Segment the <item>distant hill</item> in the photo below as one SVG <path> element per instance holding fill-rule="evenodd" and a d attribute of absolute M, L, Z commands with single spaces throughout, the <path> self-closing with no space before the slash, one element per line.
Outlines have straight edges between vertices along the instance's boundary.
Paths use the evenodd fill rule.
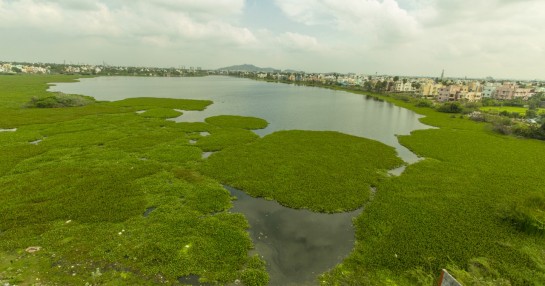
<path fill-rule="evenodd" d="M 249 64 L 244 64 L 242 65 L 236 65 L 220 68 L 217 70 L 222 71 L 234 71 L 253 72 L 273 72 L 280 71 L 279 69 L 269 68 L 271 67 L 263 68 L 259 67 Z"/>

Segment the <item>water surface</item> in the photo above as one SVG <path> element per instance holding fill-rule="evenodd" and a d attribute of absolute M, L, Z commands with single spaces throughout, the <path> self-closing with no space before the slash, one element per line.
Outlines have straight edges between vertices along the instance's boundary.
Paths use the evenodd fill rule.
<path fill-rule="evenodd" d="M 213 104 L 203 111 L 186 111 L 176 121 L 202 121 L 207 117 L 218 115 L 235 115 L 260 117 L 268 121 L 269 125 L 266 129 L 255 131 L 261 136 L 280 130 L 331 130 L 376 140 L 396 148 L 398 155 L 408 163 L 413 163 L 418 160 L 417 156 L 399 144 L 396 135 L 407 135 L 413 130 L 431 128 L 417 121 L 421 116 L 409 110 L 367 96 L 322 88 L 263 82 L 247 79 L 218 76 L 190 78 L 117 77 L 85 78 L 76 83 L 57 83 L 48 90 L 88 95 L 100 100 L 114 101 L 132 97 L 158 97 L 213 100 Z"/>
<path fill-rule="evenodd" d="M 233 202 L 234 206 L 231 211 L 244 213 L 251 225 L 250 232 L 257 253 L 263 256 L 267 262 L 267 269 L 270 274 L 270 285 L 318 285 L 317 276 L 322 273 L 332 268 L 343 260 L 351 251 L 355 242 L 352 218 L 361 213 L 361 209 L 352 212 L 331 214 L 317 213 L 306 210 L 297 210 L 284 207 L 274 201 L 269 201 L 260 198 L 256 199 L 239 190 L 226 186 L 224 187 L 238 199 Z"/>

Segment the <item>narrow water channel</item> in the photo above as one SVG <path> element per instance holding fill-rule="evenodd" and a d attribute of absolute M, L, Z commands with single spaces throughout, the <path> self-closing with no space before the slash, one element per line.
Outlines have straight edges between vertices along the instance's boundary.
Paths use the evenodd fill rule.
<path fill-rule="evenodd" d="M 361 213 L 361 209 L 351 212 L 332 214 L 317 213 L 306 210 L 298 210 L 285 207 L 274 201 L 270 201 L 260 198 L 254 198 L 241 191 L 231 187 L 224 186 L 237 200 L 233 201 L 234 206 L 231 211 L 243 213 L 250 223 L 250 234 L 255 246 L 255 251 L 265 259 L 270 277 L 270 285 L 318 285 L 317 276 L 322 273 L 332 268 L 339 263 L 351 252 L 355 240 L 352 219 Z"/>

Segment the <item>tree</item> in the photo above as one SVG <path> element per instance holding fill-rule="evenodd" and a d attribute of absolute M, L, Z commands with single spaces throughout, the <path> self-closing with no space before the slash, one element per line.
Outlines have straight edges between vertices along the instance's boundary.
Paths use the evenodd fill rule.
<path fill-rule="evenodd" d="M 459 102 L 447 102 L 449 103 L 445 103 L 442 105 L 437 109 L 439 112 L 450 113 L 458 113 L 462 112 L 463 109 Z"/>
<path fill-rule="evenodd" d="M 526 112 L 526 118 L 531 119 L 535 118 L 537 117 L 537 113 L 535 109 L 528 109 Z"/>
<path fill-rule="evenodd" d="M 396 82 L 399 80 L 399 76 L 394 76 L 393 81 Z"/>

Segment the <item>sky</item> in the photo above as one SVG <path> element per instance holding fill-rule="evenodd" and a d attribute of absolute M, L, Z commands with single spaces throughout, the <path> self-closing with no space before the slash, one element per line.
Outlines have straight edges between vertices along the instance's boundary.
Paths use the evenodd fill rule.
<path fill-rule="evenodd" d="M 110 65 L 168 67 L 196 66 L 211 69 L 240 64 L 253 64 L 257 66 L 300 70 L 308 72 L 328 72 L 439 77 L 444 68 L 446 77 L 533 79 L 545 79 L 545 0 L 256 0 L 0 0 L 0 61 L 10 61 L 95 64 L 106 63 Z"/>

